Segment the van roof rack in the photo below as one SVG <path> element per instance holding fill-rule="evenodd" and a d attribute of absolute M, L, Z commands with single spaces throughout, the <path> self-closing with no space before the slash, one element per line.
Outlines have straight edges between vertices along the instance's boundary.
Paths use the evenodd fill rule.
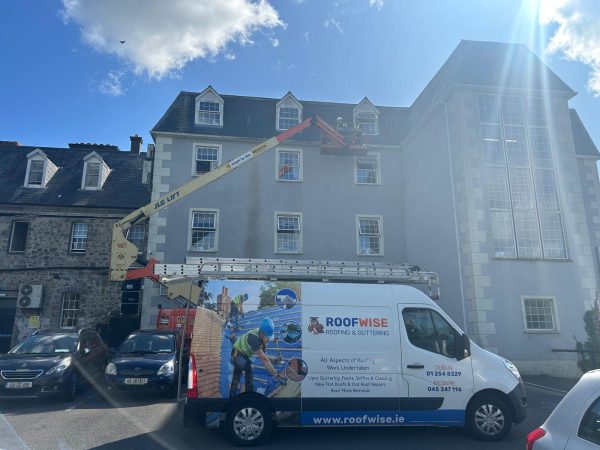
<path fill-rule="evenodd" d="M 156 264 L 153 273 L 162 279 L 179 278 L 198 278 L 202 280 L 217 279 L 251 279 L 293 281 L 348 282 L 376 283 L 385 284 L 405 284 L 419 287 L 434 300 L 440 299 L 439 279 L 436 273 L 423 270 L 416 265 L 378 262 L 348 261 L 262 259 L 187 257 L 186 264 Z"/>

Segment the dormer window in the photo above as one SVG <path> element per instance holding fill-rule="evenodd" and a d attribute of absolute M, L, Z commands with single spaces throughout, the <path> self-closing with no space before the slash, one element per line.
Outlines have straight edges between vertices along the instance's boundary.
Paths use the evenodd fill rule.
<path fill-rule="evenodd" d="M 300 123 L 302 119 L 302 106 L 292 93 L 288 92 L 276 105 L 276 121 L 277 119 L 276 128 L 279 130 L 286 130 L 292 128 Z"/>
<path fill-rule="evenodd" d="M 371 102 L 366 97 L 354 110 L 354 125 L 360 129 L 363 135 L 379 135 L 378 118 L 379 112 Z"/>
<path fill-rule="evenodd" d="M 224 101 L 211 86 L 206 89 L 196 97 L 196 106 L 195 123 L 199 125 L 210 126 L 223 126 L 223 109 Z"/>
<path fill-rule="evenodd" d="M 101 189 L 111 170 L 98 153 L 93 152 L 84 157 L 84 167 L 82 179 L 82 184 L 81 188 L 84 190 L 96 190 Z"/>
<path fill-rule="evenodd" d="M 27 165 L 24 187 L 33 188 L 44 188 L 58 169 L 58 168 L 47 156 L 43 151 L 37 149 L 26 156 L 28 160 Z"/>

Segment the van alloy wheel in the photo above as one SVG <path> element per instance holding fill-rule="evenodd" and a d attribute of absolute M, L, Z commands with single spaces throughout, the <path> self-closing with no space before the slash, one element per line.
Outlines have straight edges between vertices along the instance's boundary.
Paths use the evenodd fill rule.
<path fill-rule="evenodd" d="M 253 398 L 241 398 L 230 407 L 226 415 L 225 420 L 224 427 L 230 437 L 236 445 L 245 447 L 257 445 L 267 440 L 271 432 L 272 426 L 272 411 L 267 401 L 255 397 Z"/>
<path fill-rule="evenodd" d="M 510 431 L 512 427 L 512 416 L 511 411 L 503 399 L 498 395 L 483 394 L 472 399 L 466 412 L 465 423 L 467 428 L 475 438 L 485 441 L 496 441 L 505 437 Z"/>
<path fill-rule="evenodd" d="M 236 436 L 245 441 L 252 441 L 256 439 L 261 435 L 264 428 L 264 418 L 262 414 L 259 410 L 252 407 L 247 407 L 239 410 L 233 420 L 233 429 Z"/>
<path fill-rule="evenodd" d="M 482 404 L 475 412 L 475 423 L 478 429 L 483 433 L 487 435 L 494 436 L 501 432 L 505 424 L 505 418 L 502 410 L 493 404 Z"/>

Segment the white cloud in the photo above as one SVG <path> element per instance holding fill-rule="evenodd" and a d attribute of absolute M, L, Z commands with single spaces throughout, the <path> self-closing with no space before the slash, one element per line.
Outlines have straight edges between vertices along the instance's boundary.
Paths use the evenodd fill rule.
<path fill-rule="evenodd" d="M 227 52 L 229 53 L 225 53 L 224 56 L 225 59 L 231 61 L 236 59 L 236 55 L 233 53 Z"/>
<path fill-rule="evenodd" d="M 384 5 L 384 0 L 369 0 L 369 4 L 371 7 L 375 7 L 379 10 L 381 10 Z"/>
<path fill-rule="evenodd" d="M 581 62 L 589 66 L 591 70 L 588 88 L 596 97 L 600 96 L 600 3 L 596 0 L 544 0 L 540 2 L 539 19 L 541 24 L 556 24 L 558 27 L 548 43 L 547 52 L 563 54 L 568 59 Z"/>
<path fill-rule="evenodd" d="M 341 34 L 343 34 L 343 30 L 341 26 L 341 23 L 332 18 L 325 20 L 324 25 L 326 28 L 330 28 L 335 29 Z"/>
<path fill-rule="evenodd" d="M 135 74 L 147 73 L 150 77 L 159 78 L 177 71 L 195 59 L 213 57 L 226 50 L 227 45 L 238 41 L 243 45 L 251 43 L 251 35 L 258 30 L 284 26 L 276 11 L 267 0 L 171 0 L 167 2 L 160 0 L 63 0 L 62 15 L 66 23 L 73 22 L 80 27 L 83 41 L 99 51 L 117 55 L 132 65 Z"/>
<path fill-rule="evenodd" d="M 303 35 L 303 39 L 307 42 L 309 42 L 309 33 L 310 35 L 309 31 L 306 31 Z"/>
<path fill-rule="evenodd" d="M 294 63 L 290 64 L 287 68 L 287 70 L 292 70 L 296 68 L 294 67 L 296 67 Z"/>
<path fill-rule="evenodd" d="M 122 79 L 125 74 L 121 71 L 109 71 L 105 79 L 100 82 L 98 89 L 101 93 L 111 96 L 115 97 L 124 95 L 124 91 L 122 85 Z"/>
<path fill-rule="evenodd" d="M 278 47 L 279 45 L 279 40 L 276 38 L 269 38 L 270 41 L 273 47 Z"/>

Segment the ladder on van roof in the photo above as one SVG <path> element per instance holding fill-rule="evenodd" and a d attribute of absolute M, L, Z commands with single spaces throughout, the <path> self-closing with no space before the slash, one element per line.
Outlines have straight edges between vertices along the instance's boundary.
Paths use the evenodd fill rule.
<path fill-rule="evenodd" d="M 412 285 L 419 288 L 436 301 L 440 296 L 439 279 L 436 273 L 423 270 L 416 265 L 378 262 L 303 260 L 222 258 L 186 257 L 186 264 L 156 264 L 154 268 L 154 274 L 164 281 L 177 278 L 197 278 L 202 280 L 219 279 L 247 279 L 293 281 L 348 282 Z"/>

